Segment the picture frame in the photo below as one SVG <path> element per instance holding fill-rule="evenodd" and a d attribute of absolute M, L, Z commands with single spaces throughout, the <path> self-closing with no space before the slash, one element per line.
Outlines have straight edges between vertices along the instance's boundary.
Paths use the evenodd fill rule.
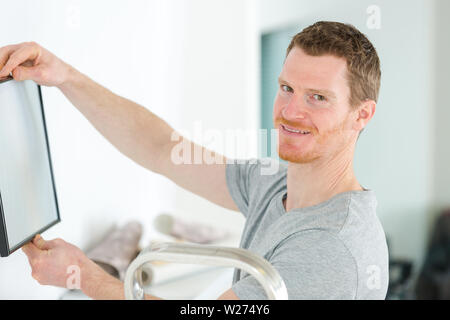
<path fill-rule="evenodd" d="M 25 177 L 21 180 L 27 182 L 16 187 L 13 196 L 7 194 L 8 186 L 8 181 L 15 183 L 15 177 L 3 179 L 0 175 L 0 257 L 7 257 L 33 239 L 36 234 L 42 233 L 61 221 L 52 162 L 50 149 L 41 86 L 28 79 L 27 87 L 37 91 L 31 94 L 36 101 L 31 102 L 29 97 L 23 99 L 22 103 L 30 102 L 30 108 L 40 109 L 34 111 L 36 115 L 40 114 L 41 121 L 30 128 L 24 125 L 22 129 L 27 130 L 39 129 L 23 135 L 17 134 L 21 137 L 36 137 L 42 143 L 38 145 L 35 141 L 28 144 L 35 148 L 45 149 L 39 151 L 40 159 L 31 159 L 32 152 L 23 152 L 22 161 L 32 163 L 30 169 L 38 169 L 43 173 L 33 174 L 36 170 L 29 170 L 28 175 L 32 174 L 35 178 Z M 20 201 L 27 201 L 27 199 L 21 199 L 17 197 L 22 187 L 32 189 L 25 193 L 35 207 L 28 205 L 15 205 Z M 10 76 L 0 79 L 0 86 L 4 86 L 6 82 L 12 87 L 26 85 L 22 82 L 16 81 Z M 0 149 L 2 146 L 1 142 L 8 144 L 10 137 L 0 137 Z M 9 168 L 0 168 L 0 174 L 5 175 Z M 21 168 L 11 171 L 15 174 L 22 174 Z M 48 203 L 51 213 L 47 212 L 43 204 Z M 27 207 L 37 209 L 26 212 Z M 3 152 L 3 157 L 10 156 L 7 152 Z M 5 165 L 0 157 L 0 166 Z M 14 127 L 17 133 L 21 128 Z M 40 117 L 32 117 L 28 117 L 36 120 Z M 8 206 L 10 202 L 15 202 L 15 204 Z M 45 197 L 39 194 L 46 192 Z M 0 99 L 0 109 L 3 103 Z M 17 212 L 10 212 L 5 210 L 14 211 L 15 208 Z M 22 157 L 20 152 L 16 156 Z M 10 141 L 15 141 L 13 136 Z M 23 221 L 12 221 L 20 219 Z M 35 164 L 39 162 L 39 167 Z M 28 184 L 29 180 L 33 182 Z"/>

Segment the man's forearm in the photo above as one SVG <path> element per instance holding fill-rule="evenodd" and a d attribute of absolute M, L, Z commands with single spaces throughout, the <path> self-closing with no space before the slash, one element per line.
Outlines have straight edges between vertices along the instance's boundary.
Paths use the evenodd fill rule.
<path fill-rule="evenodd" d="M 79 111 L 91 122 L 93 126 L 121 152 L 139 164 L 158 173 L 160 164 L 169 153 L 167 149 L 173 130 L 166 122 L 145 108 L 129 100 L 119 96 L 95 82 L 75 69 L 70 67 L 68 79 L 58 87 Z"/>
<path fill-rule="evenodd" d="M 81 275 L 82 279 L 81 286 L 81 291 L 89 297 L 96 300 L 124 300 L 124 290 L 123 283 L 119 280 L 106 273 L 105 271 L 98 267 L 94 270 L 83 270 Z"/>

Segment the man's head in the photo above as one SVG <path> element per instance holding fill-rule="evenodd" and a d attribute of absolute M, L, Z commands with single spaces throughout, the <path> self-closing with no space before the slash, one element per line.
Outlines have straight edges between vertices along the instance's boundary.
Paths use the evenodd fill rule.
<path fill-rule="evenodd" d="M 279 154 L 282 159 L 293 162 L 306 163 L 322 157 L 332 157 L 340 152 L 352 151 L 359 134 L 374 115 L 379 92 L 381 75 L 379 58 L 375 49 L 368 39 L 353 26 L 335 22 L 318 22 L 294 36 L 287 50 L 286 59 L 279 80 L 279 87 L 274 106 L 274 127 L 279 130 Z M 307 134 L 298 133 L 299 129 Z"/>

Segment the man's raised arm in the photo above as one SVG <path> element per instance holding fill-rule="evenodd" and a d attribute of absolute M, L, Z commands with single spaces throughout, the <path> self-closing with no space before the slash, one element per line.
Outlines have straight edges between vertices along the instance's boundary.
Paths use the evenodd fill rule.
<path fill-rule="evenodd" d="M 225 174 L 226 160 L 223 156 L 217 155 L 215 159 L 223 159 L 222 163 L 207 164 L 203 161 L 199 164 L 193 164 L 195 152 L 189 152 L 189 155 L 183 154 L 183 149 L 174 150 L 181 140 L 173 140 L 174 130 L 163 120 L 145 108 L 125 98 L 119 96 L 94 81 L 58 58 L 50 52 L 36 43 L 31 42 L 7 46 L 0 48 L 0 78 L 8 76 L 12 72 L 14 79 L 19 81 L 30 79 L 41 85 L 58 87 L 71 102 L 91 123 L 103 136 L 121 152 L 140 165 L 152 171 L 166 176 L 180 186 L 208 200 L 228 209 L 238 210 L 228 191 Z M 185 145 L 193 149 L 200 148 L 202 154 L 206 152 L 215 156 L 212 152 L 194 144 L 183 137 Z M 190 160 L 179 163 L 179 159 Z"/>

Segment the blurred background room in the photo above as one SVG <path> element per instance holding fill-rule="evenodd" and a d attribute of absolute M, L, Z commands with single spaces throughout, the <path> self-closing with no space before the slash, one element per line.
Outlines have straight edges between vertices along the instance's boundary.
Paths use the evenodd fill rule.
<path fill-rule="evenodd" d="M 381 62 L 382 76 L 380 97 L 375 116 L 358 141 L 355 156 L 356 175 L 363 186 L 376 192 L 378 203 L 377 211 L 387 236 L 391 260 L 389 299 L 450 299 L 450 224 L 444 210 L 450 210 L 450 125 L 450 100 L 445 96 L 450 90 L 450 0 L 179 0 L 16 0 L 2 3 L 2 11 L 10 13 L 1 22 L 0 46 L 27 41 L 35 41 L 107 88 L 148 108 L 181 132 L 237 130 L 249 132 L 272 128 L 272 109 L 277 87 L 277 81 L 291 37 L 319 19 L 351 23 L 367 35 L 377 49 Z M 52 158 L 62 222 L 43 234 L 48 239 L 59 237 L 88 251 L 105 238 L 113 228 L 134 220 L 142 226 L 141 248 L 155 240 L 182 241 L 162 231 L 155 221 L 164 213 L 188 223 L 200 223 L 225 232 L 229 236 L 215 243 L 228 246 L 238 246 L 245 220 L 241 214 L 221 208 L 180 188 L 165 178 L 141 168 L 120 153 L 100 135 L 57 89 L 44 87 L 43 94 Z M 0 258 L 0 299 L 49 299 L 72 298 L 65 289 L 41 286 L 33 279 L 26 256 L 19 251 L 6 258 Z M 232 270 L 200 269 L 181 274 L 175 266 L 167 271 L 159 291 L 153 292 L 167 298 L 194 298 L 208 290 L 218 295 L 230 287 Z M 222 142 L 192 134 L 191 139 L 228 156 L 246 158 L 266 156 L 256 136 L 251 134 L 233 148 L 225 148 Z"/>

